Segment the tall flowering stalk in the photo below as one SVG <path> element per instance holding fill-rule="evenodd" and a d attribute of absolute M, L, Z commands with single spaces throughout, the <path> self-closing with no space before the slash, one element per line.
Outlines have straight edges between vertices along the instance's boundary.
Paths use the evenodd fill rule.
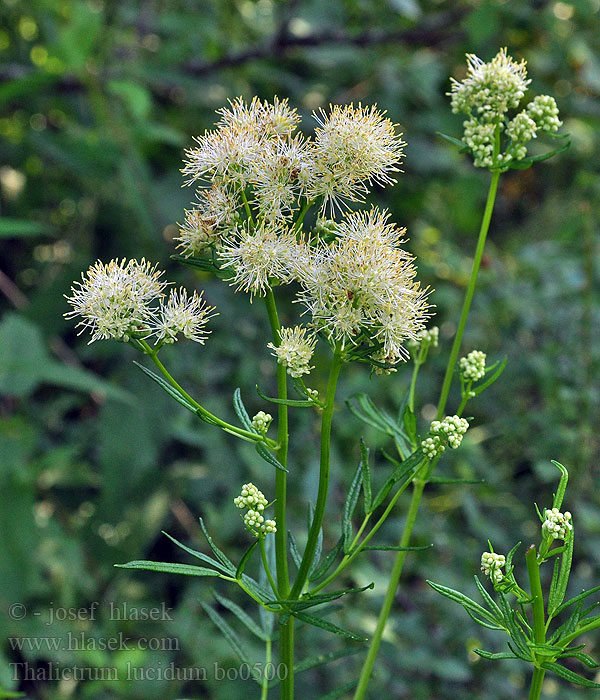
<path fill-rule="evenodd" d="M 480 351 L 471 352 L 459 362 L 462 400 L 454 415 L 444 415 L 493 208 L 500 173 L 511 167 L 527 167 L 535 158 L 526 158 L 526 143 L 542 131 L 553 132 L 560 124 L 552 97 L 538 97 L 509 121 L 509 112 L 517 108 L 528 87 L 524 63 L 516 64 L 503 50 L 488 65 L 470 56 L 468 79 L 452 85 L 452 108 L 468 115 L 461 147 L 473 153 L 475 165 L 491 169 L 492 178 L 470 279 L 438 406 L 438 415 L 425 435 L 418 435 L 415 409 L 418 372 L 438 340 L 437 327 L 424 328 L 430 316 L 429 292 L 417 282 L 415 261 L 404 246 L 404 229 L 391 222 L 389 213 L 363 205 L 372 187 L 392 184 L 402 162 L 404 143 L 396 125 L 374 106 L 333 106 L 314 115 L 317 125 L 312 138 L 296 132 L 300 118 L 287 101 L 235 100 L 221 110 L 215 128 L 196 139 L 197 145 L 187 151 L 183 172 L 187 183 L 196 187 L 196 199 L 179 228 L 179 262 L 212 273 L 252 300 L 263 300 L 273 337 L 266 345 L 277 364 L 277 397 L 259 396 L 277 406 L 277 420 L 263 410 L 250 418 L 237 388 L 232 402 L 241 426 L 224 421 L 190 395 L 170 373 L 158 356 L 162 347 L 183 337 L 202 344 L 208 335 L 206 324 L 214 313 L 199 293 L 168 289 L 159 270 L 144 260 L 96 262 L 74 287 L 68 301 L 94 340 L 111 338 L 130 344 L 154 362 L 158 374 L 139 364 L 146 375 L 200 419 L 254 445 L 258 456 L 275 472 L 272 503 L 253 483 L 244 484 L 235 500 L 251 542 L 237 565 L 220 550 L 202 524 L 212 556 L 175 542 L 204 566 L 136 560 L 122 567 L 220 578 L 239 587 L 261 608 L 261 627 L 235 604 L 219 595 L 218 600 L 265 644 L 265 659 L 271 661 L 274 614 L 278 623 L 281 699 L 294 698 L 295 620 L 356 640 L 363 638 L 308 610 L 365 589 L 326 590 L 360 555 L 371 549 L 398 550 L 379 620 L 354 697 L 363 698 L 400 577 L 423 491 L 446 448 L 458 449 L 470 424 L 462 416 L 466 403 L 499 377 L 504 365 L 486 367 L 486 355 Z M 322 552 L 322 531 L 330 485 L 331 439 L 337 383 L 347 362 L 365 362 L 374 373 L 391 375 L 406 361 L 414 362 L 410 386 L 396 422 L 378 410 L 366 395 L 358 396 L 352 412 L 392 436 L 398 450 L 391 473 L 377 491 L 371 477 L 368 448 L 360 441 L 361 457 L 342 511 L 342 537 L 328 554 Z M 315 409 L 321 421 L 318 491 L 303 552 L 288 535 L 287 508 L 288 480 L 298 480 L 288 467 L 289 408 Z M 399 545 L 376 545 L 372 541 L 406 489 L 414 490 Z M 276 295 L 281 285 L 294 285 L 301 319 L 292 327 L 280 326 Z M 329 376 L 324 390 L 308 386 L 317 343 L 329 348 Z M 240 654 L 244 654 L 229 625 L 216 610 L 205 606 L 207 613 Z M 268 674 L 254 673 L 263 700 L 268 696 Z M 246 573 L 255 551 L 260 553 L 259 577 Z M 548 532 L 562 526 L 553 512 L 548 511 Z M 361 491 L 363 518 L 356 530 L 354 520 Z M 501 560 L 492 558 L 485 566 L 497 576 Z M 268 436 L 271 424 L 276 423 L 276 438 Z M 317 221 L 307 224 L 309 210 Z M 273 517 L 264 515 L 272 505 Z"/>

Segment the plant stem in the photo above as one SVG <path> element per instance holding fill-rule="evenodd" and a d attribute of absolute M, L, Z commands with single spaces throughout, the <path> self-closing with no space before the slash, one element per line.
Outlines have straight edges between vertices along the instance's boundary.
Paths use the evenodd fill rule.
<path fill-rule="evenodd" d="M 528 700 L 539 700 L 541 696 L 541 692 L 544 678 L 546 673 L 545 669 L 538 668 L 534 668 L 532 680 L 529 693 Z"/>
<path fill-rule="evenodd" d="M 279 596 L 277 585 L 274 580 L 271 572 L 267 557 L 265 548 L 264 539 L 260 538 L 260 544 L 261 556 L 264 569 L 272 589 L 277 599 Z"/>
<path fill-rule="evenodd" d="M 354 696 L 354 700 L 360 700 L 364 698 L 387 621 L 391 610 L 407 552 L 402 550 L 396 557 L 389 581 L 384 601 L 378 620 L 377 626 L 369 647 L 369 651 L 362 668 L 358 684 Z M 413 493 L 408 511 L 400 546 L 408 547 L 418 512 L 421 498 L 426 481 L 417 478 L 413 483 Z"/>
<path fill-rule="evenodd" d="M 532 600 L 533 624 L 533 639 L 536 644 L 544 644 L 546 639 L 546 631 L 544 602 L 540 576 L 540 568 L 535 545 L 531 545 L 527 550 L 526 555 L 526 561 Z M 530 688 L 529 700 L 539 700 L 543 681 L 545 673 L 544 669 L 538 667 L 536 662 Z"/>
<path fill-rule="evenodd" d="M 452 347 L 443 383 L 437 410 L 437 419 L 439 420 L 443 417 L 461 344 L 473 297 L 479 270 L 494 206 L 500 174 L 500 170 L 494 170 L 492 175 L 476 248 L 470 277 L 457 330 Z"/>
<path fill-rule="evenodd" d="M 329 487 L 330 467 L 331 429 L 335 400 L 336 388 L 343 360 L 341 352 L 337 348 L 334 352 L 326 391 L 325 404 L 322 415 L 319 482 L 317 500 L 307 542 L 297 576 L 290 593 L 290 598 L 294 599 L 299 597 L 307 580 L 312 563 L 324 517 Z"/>
<path fill-rule="evenodd" d="M 270 667 L 272 656 L 272 642 L 270 638 L 266 640 L 265 647 L 265 667 L 263 670 L 263 677 L 261 687 L 261 700 L 267 700 L 268 694 L 269 685 L 268 670 Z"/>
<path fill-rule="evenodd" d="M 171 386 L 177 390 L 196 410 L 210 421 L 224 430 L 244 439 L 254 442 L 263 442 L 270 446 L 275 446 L 274 442 L 259 434 L 251 432 L 228 423 L 214 415 L 201 405 L 183 389 L 179 383 L 174 379 L 160 360 L 156 351 L 143 339 L 137 339 L 138 344 L 151 359 L 155 365 Z"/>
<path fill-rule="evenodd" d="M 437 420 L 441 419 L 444 413 L 461 344 L 473 297 L 495 201 L 500 174 L 500 170 L 493 170 L 473 261 L 471 273 L 463 304 L 459 323 L 448 362 L 437 409 Z M 397 554 L 390 577 L 386 593 L 374 636 L 370 643 L 369 651 L 364 663 L 353 700 L 363 700 L 365 695 L 381 640 L 393 602 L 395 593 L 402 571 L 407 552 L 403 550 Z M 427 479 L 431 472 L 431 468 L 424 479 L 415 479 L 409 509 L 400 542 L 400 546 L 409 546 L 414 525 Z M 499 137 L 499 129 L 497 128 L 496 143 Z"/>
<path fill-rule="evenodd" d="M 277 529 L 275 536 L 275 544 L 277 587 L 282 598 L 288 598 L 290 584 L 289 579 L 286 511 L 287 493 L 287 473 L 277 468 L 275 476 L 275 502 L 274 506 Z M 285 624 L 279 624 L 280 638 L 280 663 L 285 664 L 287 671 L 286 678 L 281 681 L 281 700 L 294 700 L 294 617 L 290 616 Z M 278 404 L 278 443 L 277 458 L 283 466 L 287 466 L 289 436 L 288 431 L 288 407 L 284 404 Z M 274 345 L 280 345 L 280 324 L 273 290 L 269 289 L 265 299 Z M 287 378 L 286 367 L 277 363 L 277 378 L 278 398 L 287 399 Z"/>

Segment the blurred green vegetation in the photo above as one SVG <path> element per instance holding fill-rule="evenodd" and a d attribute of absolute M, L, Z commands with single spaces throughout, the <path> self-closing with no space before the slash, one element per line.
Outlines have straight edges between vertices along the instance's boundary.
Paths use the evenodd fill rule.
<path fill-rule="evenodd" d="M 526 171 L 504 175 L 465 346 L 484 350 L 491 361 L 509 356 L 504 377 L 473 404 L 474 426 L 460 450 L 444 461 L 444 472 L 486 480 L 481 486 L 431 486 L 417 527 L 416 542 L 435 546 L 411 556 L 373 681 L 371 695 L 413 699 L 502 698 L 522 696 L 527 682 L 521 665 L 479 660 L 469 649 L 495 646 L 459 609 L 423 585 L 426 577 L 467 591 L 489 537 L 498 551 L 535 535 L 536 518 L 532 503 L 547 504 L 556 479 L 551 457 L 569 466 L 572 477 L 567 499 L 577 527 L 574 589 L 599 583 L 599 327 L 598 243 L 600 95 L 600 2 L 385 0 L 216 0 L 212 1 L 0 0 L 0 284 L 2 316 L 0 323 L 0 686 L 41 700 L 106 699 L 244 698 L 259 695 L 251 681 L 217 682 L 211 669 L 239 663 L 199 605 L 213 600 L 210 582 L 115 570 L 112 563 L 138 559 L 188 561 L 161 533 L 161 529 L 203 549 L 197 517 L 203 516 L 222 548 L 239 553 L 249 544 L 231 500 L 238 485 L 251 477 L 267 492 L 272 474 L 246 445 L 199 422 L 171 402 L 132 365 L 133 350 L 116 343 L 87 344 L 62 317 L 70 283 L 97 258 L 144 256 L 167 267 L 169 279 L 202 288 L 220 311 L 204 349 L 182 343 L 164 353 L 174 374 L 213 410 L 232 417 L 231 390 L 239 385 L 250 408 L 264 408 L 253 385 L 272 391 L 275 379 L 264 341 L 268 327 L 262 307 L 223 285 L 170 263 L 176 226 L 193 192 L 181 188 L 181 150 L 214 121 L 213 111 L 235 96 L 289 97 L 310 123 L 311 110 L 335 102 L 379 103 L 402 128 L 407 144 L 405 170 L 395 188 L 375 192 L 375 200 L 407 228 L 423 281 L 431 285 L 442 342 L 419 384 L 422 426 L 430 420 L 466 280 L 487 184 L 486 176 L 434 135 L 438 130 L 459 136 L 461 118 L 451 114 L 446 95 L 449 75 L 461 76 L 466 51 L 488 59 L 504 44 L 514 56 L 527 58 L 534 92 L 555 95 L 573 145 L 566 154 Z M 357 422 L 342 401 L 356 391 L 368 391 L 379 406 L 397 407 L 408 381 L 406 372 L 371 380 L 363 366 L 349 368 L 341 384 L 329 512 L 338 512 L 358 457 L 358 434 L 372 447 L 379 479 L 388 467 L 377 453 L 385 438 Z M 45 671 L 50 667 L 127 668 L 206 667 L 206 681 L 109 680 L 15 681 L 15 662 Z M 316 488 L 316 425 L 300 409 L 292 414 L 292 530 L 301 531 Z M 377 585 L 336 614 L 345 626 L 371 633 L 393 553 L 364 554 L 345 583 Z M 178 650 L 14 649 L 8 637 L 65 637 L 69 631 L 91 637 L 178 638 Z M 298 675 L 298 698 L 310 700 L 357 676 L 362 654 Z M 174 609 L 174 621 L 111 621 L 109 602 L 139 607 L 165 604 Z M 338 640 L 310 629 L 299 634 L 299 657 L 339 648 Z M 96 619 L 48 623 L 51 610 L 62 606 L 87 609 L 98 600 Z M 545 694 L 565 699 L 591 697 L 591 692 L 548 679 Z M 393 543 L 401 527 L 403 508 L 399 506 L 381 538 Z M 15 601 L 27 607 L 23 620 L 12 619 L 6 612 Z M 332 515 L 324 537 L 333 545 L 339 527 Z M 249 655 L 261 662 L 262 650 L 249 640 Z M 297 310 L 288 304 L 283 316 L 292 319 Z"/>

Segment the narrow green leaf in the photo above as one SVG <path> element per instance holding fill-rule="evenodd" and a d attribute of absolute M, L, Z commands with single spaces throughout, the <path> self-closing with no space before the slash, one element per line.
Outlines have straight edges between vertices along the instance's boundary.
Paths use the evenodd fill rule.
<path fill-rule="evenodd" d="M 476 585 L 484 601 L 494 616 L 497 618 L 499 622 L 502 617 L 502 612 L 500 608 L 487 591 L 484 587 L 477 575 L 474 576 Z"/>
<path fill-rule="evenodd" d="M 343 543 L 343 536 L 341 536 L 336 545 L 326 556 L 316 569 L 309 577 L 309 582 L 314 582 L 324 577 L 332 566 L 342 549 Z"/>
<path fill-rule="evenodd" d="M 378 493 L 373 502 L 372 511 L 374 511 L 385 499 L 394 485 L 399 481 L 409 475 L 412 477 L 423 461 L 424 458 L 422 450 L 419 448 L 409 456 L 393 471 L 391 476 L 386 481 Z"/>
<path fill-rule="evenodd" d="M 276 601 L 274 600 L 268 602 L 273 603 L 277 603 L 293 610 L 300 610 L 317 605 L 334 601 L 351 594 L 363 592 L 374 588 L 374 583 L 370 583 L 362 587 L 356 588 L 338 590 L 323 594 L 317 594 L 312 597 L 309 593 L 299 599 L 287 600 L 285 599 Z"/>
<path fill-rule="evenodd" d="M 259 615 L 262 627 L 266 635 L 270 638 L 273 636 L 275 618 L 275 614 L 266 610 L 263 606 L 259 606 Z M 266 558 L 270 568 L 273 572 L 276 568 L 274 538 L 268 537 L 265 540 L 265 546 Z M 267 589 L 269 585 L 267 575 L 264 567 L 260 567 L 259 572 L 259 585 L 265 589 L 265 600 L 268 598 Z"/>
<path fill-rule="evenodd" d="M 497 631 L 506 631 L 506 628 L 495 623 L 489 623 L 482 620 L 478 617 L 470 610 L 467 608 L 465 609 L 470 618 L 479 625 L 485 628 Z"/>
<path fill-rule="evenodd" d="M 272 596 L 272 591 L 261 584 L 251 577 L 244 573 L 241 577 L 240 582 L 242 584 L 251 591 L 254 596 L 259 599 L 262 603 L 266 603 Z"/>
<path fill-rule="evenodd" d="M 242 662 L 251 666 L 249 660 L 244 651 L 242 642 L 241 641 L 236 633 L 221 615 L 210 606 L 201 601 L 201 606 L 212 621 L 219 629 L 234 652 Z"/>
<path fill-rule="evenodd" d="M 233 274 L 230 268 L 219 268 L 212 259 L 204 258 L 186 257 L 184 255 L 170 255 L 170 259 L 171 259 L 179 263 L 192 268 L 206 272 L 210 272 L 219 278 L 224 280 L 230 278 Z"/>
<path fill-rule="evenodd" d="M 321 526 L 317 538 L 317 542 L 315 547 L 315 551 L 313 557 L 309 570 L 309 575 L 317 568 L 322 555 L 323 547 L 323 530 Z M 315 509 L 313 504 L 309 502 L 309 514 L 307 526 L 309 531 L 314 518 L 314 511 Z"/>
<path fill-rule="evenodd" d="M 206 576 L 220 577 L 221 575 L 217 571 L 203 567 L 176 563 L 157 562 L 142 560 L 137 560 L 122 564 L 113 565 L 118 568 L 142 570 L 165 573 L 181 574 L 182 575 L 208 577 Z"/>
<path fill-rule="evenodd" d="M 342 530 L 344 538 L 344 551 L 346 554 L 352 541 L 353 528 L 352 525 L 352 517 L 356 507 L 361 489 L 362 481 L 362 461 L 356 471 L 350 486 L 343 508 Z"/>
<path fill-rule="evenodd" d="M 219 561 L 233 574 L 236 570 L 236 568 L 232 561 L 217 547 L 212 539 L 208 533 L 203 518 L 199 518 L 200 525 L 204 535 L 211 549 Z"/>
<path fill-rule="evenodd" d="M 494 653 L 479 649 L 475 649 L 471 650 L 483 658 L 492 660 L 501 659 L 518 659 L 521 658 L 512 653 L 506 652 Z"/>
<path fill-rule="evenodd" d="M 561 654 L 560 654 L 559 658 L 574 658 L 578 660 L 590 668 L 596 668 L 600 667 L 600 664 L 593 658 L 587 654 L 577 651 L 572 650 L 568 650 Z"/>
<path fill-rule="evenodd" d="M 422 546 L 409 546 L 405 547 L 393 545 L 368 545 L 361 548 L 361 551 L 423 551 L 431 548 L 435 545 L 431 544 Z"/>
<path fill-rule="evenodd" d="M 525 634 L 521 626 L 515 618 L 515 614 L 509 604 L 506 596 L 501 592 L 499 592 L 499 606 L 502 612 L 503 622 L 511 637 L 513 642 L 523 654 L 529 654 L 528 645 L 530 641 Z"/>
<path fill-rule="evenodd" d="M 376 407 L 368 395 L 363 393 L 358 393 L 351 397 L 346 402 L 350 410 L 357 418 L 394 438 L 397 428 L 392 418 Z M 354 405 L 353 399 L 357 402 L 358 407 Z"/>
<path fill-rule="evenodd" d="M 252 554 L 258 545 L 260 540 L 255 539 L 246 550 L 243 555 L 237 568 L 235 575 L 236 579 L 241 579 L 241 577 L 244 572 L 248 562 Z"/>
<path fill-rule="evenodd" d="M 417 430 L 416 417 L 414 411 L 407 405 L 404 412 L 403 417 L 403 423 L 405 431 L 409 438 L 411 442 L 415 443 L 416 439 L 416 428 Z"/>
<path fill-rule="evenodd" d="M 360 442 L 360 460 L 362 476 L 362 483 L 364 503 L 364 515 L 371 513 L 372 495 L 371 474 L 369 462 L 369 450 L 361 437 Z"/>
<path fill-rule="evenodd" d="M 579 602 L 579 601 L 583 600 L 594 593 L 600 591 L 600 585 L 587 590 L 589 591 L 584 591 L 580 594 L 568 600 L 560 605 L 555 611 L 553 616 L 557 615 L 568 607 Z"/>
<path fill-rule="evenodd" d="M 255 446 L 256 451 L 261 457 L 265 461 L 278 469 L 283 471 L 287 473 L 289 470 L 280 463 L 275 456 L 263 443 L 257 442 Z"/>
<path fill-rule="evenodd" d="M 357 654 L 363 651 L 365 647 L 357 646 L 352 647 L 324 654 L 319 654 L 303 660 L 294 665 L 294 670 L 296 674 L 313 668 L 327 664 L 338 659 Z"/>
<path fill-rule="evenodd" d="M 551 662 L 547 662 L 540 665 L 545 669 L 550 671 L 562 678 L 574 684 L 590 688 L 600 688 L 600 684 L 595 683 L 572 671 L 564 667 L 557 663 Z"/>
<path fill-rule="evenodd" d="M 301 564 L 302 558 L 301 554 L 299 552 L 295 538 L 292 533 L 292 532 L 288 530 L 288 541 L 289 549 L 293 562 L 299 570 Z"/>
<path fill-rule="evenodd" d="M 469 610 L 492 623 L 496 623 L 497 622 L 493 614 L 477 603 L 462 593 L 453 589 L 435 583 L 429 580 L 425 581 L 435 590 L 442 595 L 461 605 L 467 610 Z"/>
<path fill-rule="evenodd" d="M 53 233 L 52 229 L 45 223 L 19 219 L 3 216 L 0 219 L 0 239 L 9 238 L 14 238 L 33 237 L 41 235 L 48 235 Z"/>
<path fill-rule="evenodd" d="M 227 575 L 231 575 L 231 569 L 223 565 L 222 563 L 203 553 L 192 549 L 182 543 L 165 531 L 160 531 L 175 544 L 190 555 L 220 570 Z"/>
<path fill-rule="evenodd" d="M 255 636 L 263 641 L 268 641 L 269 637 L 261 627 L 239 606 L 234 602 L 215 591 L 212 591 L 217 601 L 224 607 L 234 614 L 247 629 Z"/>
<path fill-rule="evenodd" d="M 443 133 L 439 131 L 436 131 L 436 134 L 448 142 L 459 148 L 461 152 L 468 152 L 470 149 L 465 143 L 458 139 L 449 135 Z"/>
<path fill-rule="evenodd" d="M 233 404 L 235 412 L 245 429 L 251 432 L 257 432 L 252 425 L 252 421 L 248 414 L 242 401 L 240 388 L 239 387 L 235 389 L 233 397 Z"/>
<path fill-rule="evenodd" d="M 356 641 L 365 642 L 369 639 L 360 636 L 348 630 L 344 629 L 325 619 L 305 612 L 296 611 L 292 612 L 293 616 L 306 623 L 320 628 L 332 633 Z"/>
<path fill-rule="evenodd" d="M 276 404 L 280 404 L 292 407 L 310 407 L 315 406 L 315 402 L 308 400 L 300 400 L 286 399 L 274 398 L 266 396 L 260 389 L 258 385 L 256 385 L 256 389 L 258 394 L 263 400 Z"/>
<path fill-rule="evenodd" d="M 163 389 L 168 394 L 174 399 L 188 410 L 196 415 L 198 415 L 197 409 L 182 395 L 163 378 L 159 376 L 136 361 L 132 362 L 145 374 Z"/>
<path fill-rule="evenodd" d="M 491 385 L 500 377 L 504 370 L 506 366 L 508 357 L 506 355 L 500 364 L 499 364 L 497 368 L 493 373 L 487 380 L 473 388 L 475 395 L 478 395 Z"/>
<path fill-rule="evenodd" d="M 561 556 L 560 565 L 560 572 L 555 587 L 550 592 L 547 606 L 549 615 L 553 616 L 555 611 L 563 601 L 565 596 L 568 585 L 572 564 L 574 545 L 574 531 L 572 530 L 569 538 L 565 544 L 565 550 Z"/>

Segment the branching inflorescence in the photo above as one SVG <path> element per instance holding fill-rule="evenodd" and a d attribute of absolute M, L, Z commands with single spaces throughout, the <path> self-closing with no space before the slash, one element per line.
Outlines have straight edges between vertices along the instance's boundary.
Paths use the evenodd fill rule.
<path fill-rule="evenodd" d="M 111 338 L 130 344 L 151 359 L 160 375 L 140 366 L 144 373 L 198 418 L 254 445 L 259 456 L 275 470 L 275 497 L 271 504 L 252 482 L 245 484 L 234 501 L 253 540 L 237 565 L 219 549 L 201 524 L 214 557 L 180 545 L 209 567 L 133 561 L 123 567 L 217 577 L 236 584 L 262 608 L 264 623 L 261 629 L 234 602 L 225 605 L 266 644 L 267 659 L 271 655 L 272 613 L 278 615 L 280 660 L 287 670 L 280 689 L 282 700 L 294 700 L 294 619 L 355 640 L 366 640 L 306 610 L 365 589 L 325 590 L 364 550 L 393 548 L 397 553 L 373 638 L 356 689 L 355 700 L 363 700 L 394 599 L 407 552 L 412 549 L 411 537 L 423 492 L 446 448 L 459 449 L 470 423 L 462 415 L 467 403 L 498 379 L 507 361 L 486 365 L 486 353 L 477 349 L 458 359 L 501 173 L 509 168 L 524 168 L 559 151 L 527 158 L 527 144 L 541 132 L 552 135 L 561 124 L 553 97 L 537 96 L 517 113 L 529 85 L 524 60 L 517 64 L 503 49 L 488 63 L 469 55 L 466 80 L 451 83 L 452 111 L 467 114 L 463 139 L 446 138 L 474 156 L 474 165 L 490 169 L 492 176 L 472 269 L 435 416 L 424 434 L 419 434 L 416 389 L 419 370 L 439 341 L 438 327 L 424 327 L 430 315 L 429 292 L 418 283 L 414 258 L 405 248 L 405 230 L 392 222 L 389 213 L 373 207 L 360 208 L 372 187 L 392 184 L 402 162 L 404 143 L 396 125 L 374 106 L 336 105 L 313 115 L 318 125 L 311 137 L 297 131 L 301 118 L 286 100 L 235 99 L 218 112 L 216 127 L 196 139 L 196 146 L 187 150 L 183 171 L 187 184 L 196 186 L 196 199 L 179 226 L 177 260 L 196 269 L 212 272 L 237 290 L 264 301 L 272 333 L 272 341 L 265 344 L 277 363 L 277 398 L 270 398 L 257 389 L 261 398 L 277 405 L 277 420 L 263 410 L 250 417 L 236 388 L 233 405 L 241 427 L 213 415 L 180 386 L 158 357 L 161 348 L 183 337 L 202 344 L 208 333 L 205 325 L 214 312 L 199 293 L 167 289 L 160 270 L 144 260 L 96 262 L 71 289 L 69 317 L 79 316 L 94 340 Z M 329 489 L 331 436 L 337 382 L 343 365 L 353 360 L 367 363 L 375 374 L 392 374 L 407 360 L 412 360 L 412 376 L 396 418 L 377 408 L 365 393 L 348 402 L 354 415 L 393 439 L 398 458 L 385 454 L 393 469 L 374 492 L 367 448 L 361 440 L 360 461 L 343 507 L 341 540 L 327 555 L 322 555 L 323 526 Z M 288 408 L 316 409 L 321 420 L 318 489 L 302 553 L 289 533 L 286 516 L 289 429 Z M 539 563 L 565 550 L 551 547 L 556 538 L 572 544 L 570 513 L 561 513 L 558 499 L 541 517 L 544 537 Z M 481 570 L 498 591 L 520 591 L 513 575 L 512 555 L 496 555 L 491 547 L 481 558 Z M 399 545 L 371 544 L 403 492 L 411 486 L 412 495 Z M 292 284 L 303 322 L 281 327 L 275 296 L 278 286 Z M 318 339 L 331 350 L 328 383 L 320 390 L 307 387 L 303 379 L 312 372 Z M 261 552 L 262 568 L 258 580 L 244 572 L 256 548 Z M 452 381 L 458 373 L 461 403 L 446 416 Z M 230 627 L 215 610 L 204 609 L 240 652 Z M 361 491 L 363 519 L 355 532 L 353 520 Z M 254 678 L 262 687 L 261 700 L 268 696 L 268 678 Z M 288 398 L 288 383 L 292 383 L 301 399 Z M 273 504 L 274 519 L 265 519 L 264 510 Z M 277 439 L 267 436 L 272 422 L 276 423 Z M 292 578 L 289 561 L 294 560 L 297 572 Z M 539 668 L 537 651 L 528 656 Z"/>

